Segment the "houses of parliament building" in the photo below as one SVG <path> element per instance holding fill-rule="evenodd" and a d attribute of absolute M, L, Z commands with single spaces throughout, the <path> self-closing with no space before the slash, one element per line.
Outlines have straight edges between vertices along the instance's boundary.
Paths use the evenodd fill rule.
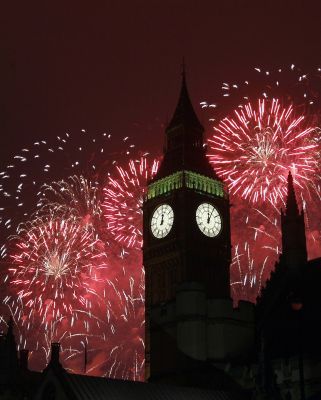
<path fill-rule="evenodd" d="M 321 399 L 321 259 L 308 260 L 306 243 L 304 214 L 297 202 L 291 174 L 288 175 L 286 206 L 281 213 L 282 252 L 270 277 L 255 304 L 241 300 L 235 308 L 230 293 L 231 235 L 230 226 L 230 203 L 227 189 L 208 161 L 203 144 L 203 128 L 192 106 L 183 72 L 181 89 L 177 106 L 165 132 L 164 156 L 157 174 L 149 184 L 143 206 L 143 258 L 146 280 L 146 382 L 132 382 L 67 373 L 59 361 L 59 343 L 53 343 L 50 362 L 42 373 L 28 370 L 28 353 L 23 350 L 18 357 L 11 321 L 8 331 L 0 337 L 0 399 L 89 400 L 93 399 L 186 400 L 203 400 Z"/>

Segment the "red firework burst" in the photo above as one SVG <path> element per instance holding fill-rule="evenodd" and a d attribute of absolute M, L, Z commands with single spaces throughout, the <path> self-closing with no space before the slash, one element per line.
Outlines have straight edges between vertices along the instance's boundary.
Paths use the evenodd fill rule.
<path fill-rule="evenodd" d="M 7 304 L 12 302 L 11 309 L 16 308 L 19 315 L 14 315 L 22 320 L 26 319 L 30 322 L 34 318 L 41 318 L 42 323 L 52 327 L 52 324 L 68 317 L 69 325 L 73 326 L 78 311 L 88 316 L 86 323 L 88 331 L 92 312 L 93 300 L 99 301 L 99 296 L 96 289 L 100 280 L 101 270 L 106 268 L 104 248 L 91 232 L 83 228 L 82 224 L 73 216 L 49 214 L 45 216 L 35 218 L 19 227 L 17 235 L 12 238 L 12 251 L 11 255 L 12 265 L 9 269 L 8 277 L 11 287 L 15 290 L 15 295 L 6 299 Z"/>
<path fill-rule="evenodd" d="M 222 119 L 215 128 L 215 132 L 210 141 L 210 162 L 214 165 L 216 172 L 228 183 L 231 194 L 236 194 L 252 202 L 268 200 L 275 205 L 279 199 L 283 201 L 286 192 L 286 178 L 289 170 L 292 171 L 296 185 L 301 188 L 309 189 L 315 180 L 315 176 L 318 170 L 320 155 L 320 147 L 316 128 L 307 125 L 302 115 L 296 116 L 292 105 L 284 108 L 276 98 L 272 100 L 259 100 L 257 109 L 250 103 L 234 111 L 234 116 Z"/>
<path fill-rule="evenodd" d="M 127 168 L 118 167 L 115 175 L 109 176 L 107 183 L 104 189 L 104 197 L 102 205 L 108 231 L 112 234 L 115 239 L 127 247 L 132 247 L 140 249 L 142 245 L 142 210 L 143 198 L 148 181 L 156 174 L 158 167 L 158 161 L 154 158 L 151 162 L 145 157 L 141 157 L 138 161 L 130 160 Z"/>

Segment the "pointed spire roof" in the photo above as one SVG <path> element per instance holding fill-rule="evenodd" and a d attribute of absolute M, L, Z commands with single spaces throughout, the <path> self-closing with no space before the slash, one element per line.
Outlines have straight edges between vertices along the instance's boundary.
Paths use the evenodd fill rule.
<path fill-rule="evenodd" d="M 186 77 L 185 64 L 183 61 L 182 72 L 182 80 L 180 93 L 179 100 L 172 118 L 166 130 L 168 131 L 180 125 L 186 125 L 192 127 L 197 128 L 203 131 L 204 129 L 199 120 L 195 112 L 192 104 L 190 98 L 188 91 L 186 81 Z"/>
<path fill-rule="evenodd" d="M 209 162 L 205 152 L 203 137 L 204 129 L 199 120 L 193 108 L 189 95 L 186 83 L 185 67 L 183 64 L 182 73 L 182 80 L 180 93 L 178 103 L 172 118 L 165 131 L 165 136 L 164 157 L 155 179 L 157 180 L 172 174 L 178 171 L 188 170 L 214 179 L 218 179 L 216 174 Z"/>
<path fill-rule="evenodd" d="M 287 182 L 287 189 L 286 210 L 286 215 L 299 215 L 299 210 L 298 205 L 296 199 L 294 187 L 293 182 L 293 178 L 291 172 L 289 172 Z"/>
<path fill-rule="evenodd" d="M 287 183 L 288 189 L 285 211 L 281 210 L 281 221 L 282 243 L 282 254 L 280 260 L 281 265 L 285 267 L 287 271 L 291 274 L 293 279 L 298 279 L 307 262 L 307 251 L 304 213 L 302 209 L 300 212 L 295 194 L 292 174 L 289 172 Z"/>

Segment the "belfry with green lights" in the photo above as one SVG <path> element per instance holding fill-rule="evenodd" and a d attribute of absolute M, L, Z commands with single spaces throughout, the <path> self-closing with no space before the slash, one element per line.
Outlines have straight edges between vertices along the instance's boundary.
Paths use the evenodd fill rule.
<path fill-rule="evenodd" d="M 146 377 L 151 381 L 184 384 L 199 385 L 199 380 L 224 382 L 228 387 L 232 384 L 224 373 L 213 364 L 223 365 L 231 355 L 236 356 L 244 351 L 244 346 L 250 345 L 253 335 L 253 306 L 247 303 L 235 312 L 230 294 L 231 237 L 230 230 L 230 206 L 228 192 L 206 157 L 203 136 L 204 129 L 195 113 L 188 93 L 185 74 L 183 70 L 181 89 L 177 106 L 173 116 L 165 131 L 165 142 L 163 158 L 158 173 L 149 184 L 143 208 L 144 229 L 143 259 L 146 276 Z"/>

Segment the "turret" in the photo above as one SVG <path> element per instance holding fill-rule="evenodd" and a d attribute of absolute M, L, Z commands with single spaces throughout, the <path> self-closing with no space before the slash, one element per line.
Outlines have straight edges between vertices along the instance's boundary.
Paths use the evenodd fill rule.
<path fill-rule="evenodd" d="M 286 206 L 285 211 L 281 210 L 281 220 L 282 242 L 282 257 L 285 267 L 297 275 L 307 261 L 307 252 L 305 230 L 304 213 L 302 209 L 300 212 L 297 202 L 293 182 L 291 171 L 288 176 L 288 189 L 287 193 Z"/>

